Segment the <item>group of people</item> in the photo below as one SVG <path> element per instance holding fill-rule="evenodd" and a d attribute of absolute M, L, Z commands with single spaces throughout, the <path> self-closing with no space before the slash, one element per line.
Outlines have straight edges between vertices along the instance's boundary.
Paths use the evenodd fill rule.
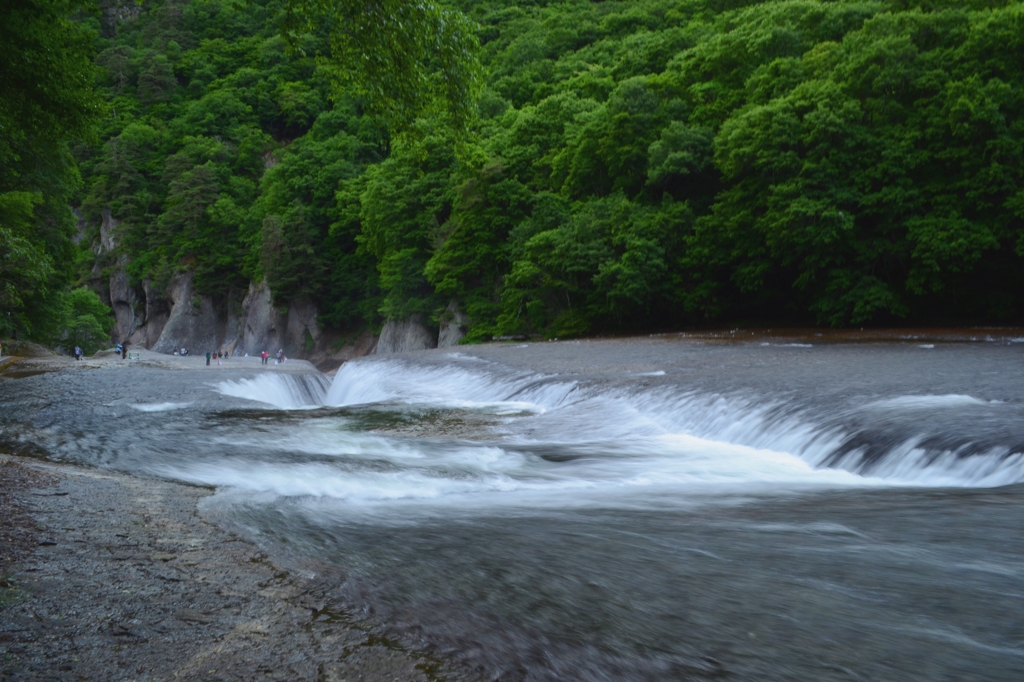
<path fill-rule="evenodd" d="M 212 360 L 216 360 L 218 365 L 222 365 L 222 359 L 227 358 L 230 354 L 226 351 L 206 351 L 206 365 L 209 366 Z M 116 353 L 121 355 L 123 360 L 127 358 L 128 346 L 130 342 L 126 340 L 117 344 L 116 349 Z M 283 364 L 287 359 L 284 353 L 283 349 L 279 349 L 275 356 L 275 365 Z M 73 355 L 77 361 L 84 358 L 84 353 L 80 347 L 76 345 L 73 351 Z M 261 364 L 265 365 L 269 364 L 270 353 L 265 349 L 260 355 L 261 359 Z M 180 351 L 176 350 L 172 353 L 177 356 L 189 356 L 188 350 L 183 347 Z M 249 357 L 247 353 L 245 357 Z"/>
<path fill-rule="evenodd" d="M 222 363 L 222 359 L 229 357 L 229 353 L 225 351 L 207 351 L 206 356 L 206 362 L 207 366 L 211 365 L 211 360 L 216 360 L 219 367 Z M 284 353 L 283 349 L 279 349 L 275 357 L 275 365 L 283 364 L 287 359 Z M 260 353 L 261 365 L 265 365 L 269 364 L 270 354 L 266 349 Z M 244 357 L 249 357 L 247 352 Z M 187 354 L 183 351 L 182 355 Z"/>
<path fill-rule="evenodd" d="M 218 366 L 222 364 L 222 359 L 227 358 L 230 354 L 226 351 L 206 351 L 206 364 L 208 367 L 211 363 L 211 359 L 216 359 Z"/>
<path fill-rule="evenodd" d="M 275 365 L 282 364 L 286 361 L 286 357 L 284 353 L 283 349 L 279 349 L 275 357 Z M 261 364 L 265 365 L 269 364 L 269 359 L 270 355 L 268 351 L 264 350 L 260 355 L 261 359 Z"/>

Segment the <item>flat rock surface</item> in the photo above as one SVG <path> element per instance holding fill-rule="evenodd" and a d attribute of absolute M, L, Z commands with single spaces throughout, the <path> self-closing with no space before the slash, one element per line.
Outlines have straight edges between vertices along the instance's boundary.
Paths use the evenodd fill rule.
<path fill-rule="evenodd" d="M 395 645 L 339 611 L 317 590 L 315 575 L 297 576 L 276 569 L 255 547 L 201 519 L 195 506 L 210 490 L 119 474 L 0 455 L 0 641 L 0 680 L 387 680 L 417 681 L 463 679 L 437 660 Z"/>

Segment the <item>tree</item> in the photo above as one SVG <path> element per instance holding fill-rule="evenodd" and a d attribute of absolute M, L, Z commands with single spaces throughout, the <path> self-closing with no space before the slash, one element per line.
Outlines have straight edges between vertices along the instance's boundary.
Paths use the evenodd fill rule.
<path fill-rule="evenodd" d="M 0 193 L 0 336 L 11 336 L 16 329 L 22 329 L 31 334 L 35 321 L 28 304 L 40 296 L 45 297 L 51 286 L 54 275 L 54 262 L 42 244 L 33 238 L 33 224 L 36 218 L 35 209 L 43 200 L 41 193 L 19 192 Z"/>
<path fill-rule="evenodd" d="M 384 296 L 379 312 L 386 318 L 403 319 L 414 313 L 431 314 L 440 303 L 425 274 L 425 267 L 441 227 L 451 213 L 450 182 L 453 158 L 451 138 L 442 132 L 424 131 L 422 138 L 413 144 L 398 149 L 385 161 L 368 169 L 366 189 L 360 197 L 361 247 L 375 258 Z"/>
<path fill-rule="evenodd" d="M 373 110 L 384 117 L 395 131 L 407 130 L 416 118 L 430 111 L 443 113 L 454 131 L 465 134 L 475 117 L 476 99 L 482 74 L 477 56 L 479 44 L 474 24 L 459 12 L 428 1 L 414 0 L 287 0 L 282 30 L 292 46 L 300 47 L 303 34 L 327 31 L 329 51 L 318 61 L 339 92 L 352 91 L 366 98 Z"/>
<path fill-rule="evenodd" d="M 103 110 L 103 101 L 92 85 L 98 69 L 92 63 L 93 53 L 92 34 L 71 18 L 74 14 L 95 6 L 87 0 L 1 0 L 0 8 L 4 18 L 0 28 L 0 94 L 0 160 L 5 181 L 11 181 L 9 176 L 29 144 L 36 155 L 40 149 L 54 150 L 67 141 L 90 136 L 92 126 Z"/>
<path fill-rule="evenodd" d="M 74 252 L 70 239 L 74 224 L 68 202 L 81 181 L 68 147 L 74 139 L 88 139 L 105 105 L 92 84 L 98 69 L 92 64 L 94 34 L 84 23 L 73 20 L 72 16 L 93 6 L 84 0 L 2 0 L 0 8 L 4 18 L 0 25 L 0 151 L 0 315 L 6 333 L 19 329 L 39 339 L 51 334 L 62 320 L 60 295 L 71 277 Z"/>
<path fill-rule="evenodd" d="M 109 308 L 103 304 L 96 292 L 83 288 L 70 290 L 64 297 L 65 319 L 59 342 L 69 348 L 80 346 L 86 354 L 91 354 L 108 342 L 114 325 L 114 319 Z"/>

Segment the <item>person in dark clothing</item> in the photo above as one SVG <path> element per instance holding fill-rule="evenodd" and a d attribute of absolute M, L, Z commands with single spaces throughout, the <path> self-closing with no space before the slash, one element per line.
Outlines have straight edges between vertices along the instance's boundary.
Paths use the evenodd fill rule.
<path fill-rule="evenodd" d="M 211 355 L 212 355 L 210 351 L 206 351 L 206 365 L 209 366 L 210 364 L 211 359 Z"/>
<path fill-rule="evenodd" d="M 125 340 L 122 345 L 122 359 L 127 359 L 128 347 L 130 343 L 128 340 Z"/>

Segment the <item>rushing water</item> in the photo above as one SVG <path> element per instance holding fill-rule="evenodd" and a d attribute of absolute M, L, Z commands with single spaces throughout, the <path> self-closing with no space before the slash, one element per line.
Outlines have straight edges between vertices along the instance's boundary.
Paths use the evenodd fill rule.
<path fill-rule="evenodd" d="M 74 370 L 0 382 L 0 448 L 217 487 L 202 512 L 247 535 L 283 560 L 321 573 L 351 614 L 373 618 L 409 644 L 438 651 L 497 680 L 681 680 L 685 679 L 890 680 L 1019 680 L 1024 673 L 1024 347 L 1007 339 L 989 343 L 923 344 L 713 343 L 663 338 L 475 347 L 350 361 L 331 380 L 321 375 L 247 371 Z"/>

